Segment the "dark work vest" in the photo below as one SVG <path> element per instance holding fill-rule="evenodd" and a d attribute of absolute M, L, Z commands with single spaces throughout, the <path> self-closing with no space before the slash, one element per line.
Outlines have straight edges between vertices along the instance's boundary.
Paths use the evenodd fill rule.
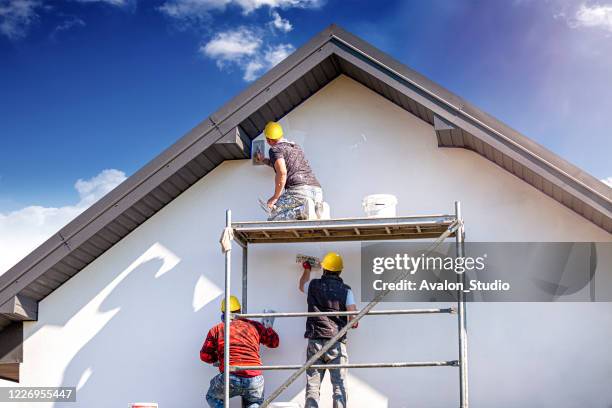
<path fill-rule="evenodd" d="M 321 312 L 346 311 L 346 299 L 350 286 L 346 285 L 338 275 L 325 273 L 320 279 L 314 279 L 309 283 L 307 300 L 309 312 Z M 349 319 L 345 316 L 326 316 L 312 317 L 307 317 L 306 326 L 305 338 L 312 339 L 328 339 L 334 337 L 347 323 Z M 346 336 L 344 336 L 341 341 L 345 340 Z"/>

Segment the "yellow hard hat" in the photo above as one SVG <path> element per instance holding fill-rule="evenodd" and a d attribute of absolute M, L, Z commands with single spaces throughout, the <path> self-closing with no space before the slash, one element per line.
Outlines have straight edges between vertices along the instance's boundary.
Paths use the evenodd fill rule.
<path fill-rule="evenodd" d="M 266 124 L 264 131 L 265 137 L 269 139 L 276 140 L 281 139 L 283 136 L 283 131 L 281 125 L 277 122 L 273 122 L 271 121 Z"/>
<path fill-rule="evenodd" d="M 337 253 L 333 252 L 328 252 L 330 253 L 326 254 L 321 263 L 322 268 L 329 271 L 334 272 L 341 272 L 343 269 L 343 260 L 341 256 Z"/>
<path fill-rule="evenodd" d="M 231 312 L 235 312 L 241 309 L 241 306 L 239 301 L 237 297 L 233 296 L 230 296 L 230 310 Z M 225 297 L 221 302 L 221 311 L 225 313 Z"/>

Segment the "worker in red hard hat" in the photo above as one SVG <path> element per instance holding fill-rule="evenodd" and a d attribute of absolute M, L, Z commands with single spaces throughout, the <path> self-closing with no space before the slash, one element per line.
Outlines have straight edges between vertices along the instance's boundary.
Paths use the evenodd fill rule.
<path fill-rule="evenodd" d="M 326 312 L 353 311 L 357 310 L 353 293 L 350 287 L 344 283 L 340 275 L 343 269 L 343 259 L 338 253 L 329 252 L 320 263 L 324 273 L 320 279 L 310 279 L 311 265 L 307 262 L 303 263 L 304 270 L 299 282 L 299 289 L 307 294 L 308 312 Z M 352 320 L 352 316 L 308 316 L 306 323 L 305 336 L 308 340 L 307 353 L 307 360 L 322 349 L 324 345 Z M 307 383 L 305 393 L 305 408 L 318 408 L 321 383 L 325 374 L 326 369 L 307 369 Z M 347 404 L 346 379 L 348 368 L 343 368 L 329 369 L 333 392 L 333 408 L 345 408 Z M 348 364 L 347 339 L 345 335 L 334 345 L 323 354 L 314 364 Z M 352 326 L 357 329 L 357 323 Z"/>
<path fill-rule="evenodd" d="M 283 136 L 283 130 L 280 124 L 276 122 L 268 122 L 264 130 L 267 143 L 271 146 L 269 150 L 269 159 L 264 158 L 263 154 L 259 152 L 255 155 L 255 160 L 273 167 L 275 174 L 275 187 L 273 196 L 268 199 L 267 206 L 270 212 L 269 221 L 278 220 L 301 220 L 318 218 L 323 211 L 323 192 L 320 184 L 313 172 L 303 150 L 297 143 L 286 140 Z"/>
<path fill-rule="evenodd" d="M 260 343 L 271 348 L 279 347 L 279 336 L 272 328 L 255 321 L 242 318 L 236 318 L 231 321 L 230 342 L 230 365 L 255 366 L 262 365 L 260 354 Z M 209 389 L 206 396 L 206 400 L 211 408 L 223 408 L 224 404 L 224 316 L 222 315 L 222 322 L 211 328 L 200 351 L 200 359 L 206 363 L 218 365 L 220 373 L 211 379 Z M 243 370 L 230 373 L 230 397 L 242 396 L 243 406 L 250 408 L 257 408 L 264 402 L 264 379 L 261 370 Z M 240 313 L 241 309 L 240 303 L 235 296 L 230 296 L 230 313 Z M 221 311 L 225 314 L 225 298 L 221 303 Z"/>

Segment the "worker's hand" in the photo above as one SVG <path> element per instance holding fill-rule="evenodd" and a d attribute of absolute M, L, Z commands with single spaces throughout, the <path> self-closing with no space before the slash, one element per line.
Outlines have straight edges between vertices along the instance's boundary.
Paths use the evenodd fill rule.
<path fill-rule="evenodd" d="M 351 325 L 352 329 L 357 329 L 359 325 L 359 322 L 358 321 L 353 324 L 352 323 L 352 327 Z"/>
<path fill-rule="evenodd" d="M 302 263 L 302 267 L 306 270 L 310 271 L 312 268 L 312 266 L 309 261 L 305 261 Z"/>
<path fill-rule="evenodd" d="M 269 200 L 268 198 L 267 205 L 270 210 L 272 210 L 275 206 L 275 205 L 278 200 L 278 198 L 272 197 Z"/>

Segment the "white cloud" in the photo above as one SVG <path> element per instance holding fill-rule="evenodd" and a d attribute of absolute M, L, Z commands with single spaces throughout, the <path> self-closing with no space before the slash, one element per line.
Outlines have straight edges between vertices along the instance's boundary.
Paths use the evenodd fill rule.
<path fill-rule="evenodd" d="M 612 176 L 605 178 L 601 180 L 602 182 L 606 184 L 610 187 L 612 188 Z"/>
<path fill-rule="evenodd" d="M 581 4 L 579 8 L 576 11 L 573 17 L 566 19 L 571 28 L 588 27 L 600 28 L 612 32 L 612 5 L 606 5 L 592 4 L 594 5 Z"/>
<path fill-rule="evenodd" d="M 261 7 L 280 8 L 284 9 L 291 8 L 316 8 L 321 6 L 323 2 L 320 0 L 234 0 L 234 2 L 240 6 L 245 13 L 249 13 Z"/>
<path fill-rule="evenodd" d="M 37 10 L 43 5 L 39 0 L 0 0 L 0 33 L 12 40 L 16 40 L 25 37 L 30 27 L 38 18 Z"/>
<path fill-rule="evenodd" d="M 244 69 L 243 79 L 248 82 L 255 80 L 259 76 L 259 72 L 264 69 L 264 65 L 261 61 L 256 59 L 257 60 L 252 60 L 247 63 Z"/>
<path fill-rule="evenodd" d="M 274 9 L 271 13 L 273 19 L 271 22 L 271 24 L 274 28 L 283 32 L 287 32 L 292 31 L 293 27 L 289 20 L 287 19 L 282 18 L 279 13 L 275 10 Z"/>
<path fill-rule="evenodd" d="M 0 275 L 7 270 L 30 252 L 103 196 L 127 178 L 121 170 L 109 169 L 103 171 L 91 179 L 85 180 L 79 179 L 75 184 L 75 188 L 79 195 L 79 201 L 75 204 L 57 208 L 34 205 L 7 213 L 0 213 Z"/>
<path fill-rule="evenodd" d="M 294 47 L 290 44 L 280 44 L 273 46 L 269 46 L 264 53 L 262 58 L 258 57 L 249 61 L 245 69 L 243 77 L 244 80 L 249 82 L 255 80 L 260 75 L 274 66 L 283 60 L 294 51 Z"/>
<path fill-rule="evenodd" d="M 245 27 L 239 27 L 238 29 L 222 32 L 217 34 L 207 43 L 200 47 L 200 52 L 204 55 L 214 60 L 219 68 L 222 69 L 231 65 L 236 66 L 243 71 L 243 79 L 246 81 L 253 81 L 263 72 L 277 64 L 289 55 L 295 48 L 290 44 L 280 44 L 272 46 L 267 46 L 266 50 L 262 50 L 263 40 L 261 32 L 257 30 Z"/>
<path fill-rule="evenodd" d="M 87 24 L 81 19 L 77 17 L 70 17 L 64 21 L 55 27 L 55 28 L 51 34 L 51 38 L 56 39 L 57 34 L 61 32 L 70 30 L 76 27 L 83 27 Z"/>
<path fill-rule="evenodd" d="M 76 0 L 77 2 L 86 3 L 94 3 L 98 2 L 101 3 L 105 3 L 116 6 L 122 7 L 127 5 L 132 0 Z"/>
<path fill-rule="evenodd" d="M 266 51 L 264 55 L 264 60 L 266 61 L 268 68 L 270 68 L 278 64 L 294 51 L 296 49 L 290 44 L 277 44 L 279 45 L 269 47 Z"/>
<path fill-rule="evenodd" d="M 254 55 L 258 50 L 262 43 L 261 37 L 253 30 L 243 27 L 237 29 L 218 33 L 207 43 L 199 48 L 204 55 L 216 60 L 218 66 L 222 67 L 228 62 L 240 63 L 241 61 L 246 63 L 245 59 Z"/>
<path fill-rule="evenodd" d="M 268 8 L 272 19 L 265 24 L 269 30 L 243 27 L 217 33 L 206 43 L 199 48 L 199 52 L 205 56 L 213 59 L 220 69 L 234 66 L 242 70 L 244 81 L 252 81 L 282 60 L 294 50 L 293 44 L 278 44 L 274 45 L 269 41 L 274 31 L 286 33 L 292 30 L 293 26 L 290 21 L 279 14 L 278 9 L 284 10 L 292 8 L 317 8 L 322 6 L 325 0 L 165 0 L 158 10 L 177 21 L 179 28 L 185 28 L 197 25 L 210 29 L 214 22 L 211 16 L 212 11 L 224 11 L 228 8 L 233 7 L 240 9 L 243 15 L 247 15 L 261 8 Z"/>
<path fill-rule="evenodd" d="M 208 19 L 210 11 L 223 11 L 229 6 L 235 6 L 240 8 L 244 14 L 248 14 L 258 9 L 263 7 L 287 9 L 290 8 L 315 8 L 319 7 L 323 4 L 323 0 L 167 0 L 159 8 L 159 10 L 169 16 L 177 19 L 194 20 Z"/>
<path fill-rule="evenodd" d="M 211 10 L 221 10 L 225 8 L 227 4 L 229 4 L 231 0 L 169 0 L 160 6 L 159 10 L 169 16 L 177 19 L 184 18 L 197 18 L 203 16 L 207 16 Z"/>

